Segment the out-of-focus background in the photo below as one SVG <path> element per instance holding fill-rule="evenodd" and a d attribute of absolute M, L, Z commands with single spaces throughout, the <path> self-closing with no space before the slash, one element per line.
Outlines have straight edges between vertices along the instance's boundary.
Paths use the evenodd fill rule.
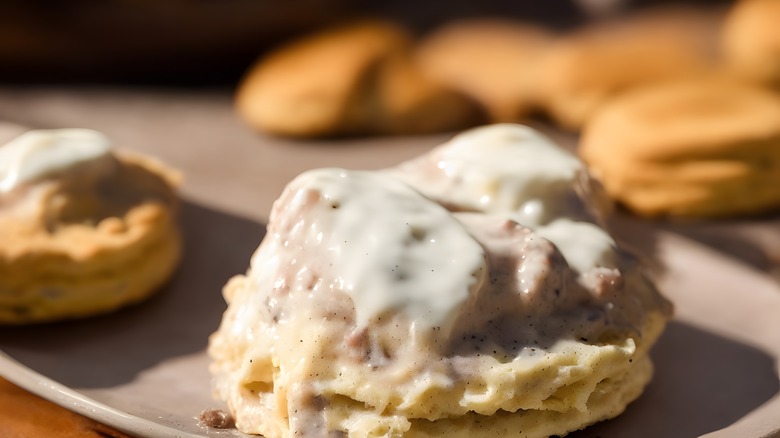
<path fill-rule="evenodd" d="M 588 140 L 592 166 L 602 165 L 608 194 L 616 201 L 619 236 L 647 249 L 651 259 L 659 248 L 676 273 L 666 283 L 678 308 L 678 320 L 657 348 L 657 378 L 644 397 L 618 419 L 595 426 L 575 436 L 693 437 L 736 425 L 722 437 L 739 437 L 756 425 L 778 431 L 777 336 L 756 329 L 757 321 L 777 321 L 766 294 L 753 296 L 744 287 L 773 292 L 780 274 L 780 109 L 780 12 L 773 12 L 780 0 L 476 0 L 288 0 L 0 0 L 0 146 L 11 134 L 37 128 L 92 128 L 103 132 L 119 146 L 151 155 L 184 172 L 182 211 L 187 251 L 177 284 L 182 293 L 118 315 L 68 326 L 0 332 L 0 349 L 14 351 L 23 363 L 98 401 L 127 403 L 154 418 L 170 419 L 164 411 L 194 401 L 210 404 L 205 340 L 220 322 L 221 286 L 231 276 L 242 272 L 261 237 L 272 203 L 290 179 L 314 167 L 383 168 L 419 155 L 469 127 L 496 122 L 529 123 L 577 153 Z M 29 415 L 29 393 L 0 387 L 0 432 L 12 417 L 41 436 L 60 432 L 50 419 L 63 414 L 52 406 Z M 115 353 L 117 331 L 133 341 L 134 358 Z M 709 173 L 712 160 L 732 164 L 733 174 Z M 172 309 L 182 323 L 160 336 L 172 324 L 160 308 Z M 656 143 L 667 155 L 656 161 L 645 159 Z M 187 409 L 175 420 L 197 429 Z M 760 12 L 732 13 L 745 4 Z M 700 152 L 676 154 L 677 146 Z M 158 405 L 146 403 L 150 388 Z M 632 140 L 647 149 L 632 149 Z M 144 320 L 144 331 L 132 324 Z"/>
<path fill-rule="evenodd" d="M 729 1 L 576 0 L 534 1 L 490 0 L 472 1 L 418 1 L 302 0 L 280 1 L 258 0 L 106 0 L 33 1 L 19 0 L 2 0 L 0 4 L 0 78 L 4 83 L 73 82 L 161 83 L 177 86 L 213 84 L 233 85 L 256 58 L 268 50 L 292 38 L 338 23 L 367 16 L 384 18 L 404 24 L 419 34 L 432 30 L 450 20 L 483 17 L 509 18 L 546 25 L 558 30 L 571 29 L 590 20 L 664 4 L 691 4 L 709 7 L 725 6 Z"/>

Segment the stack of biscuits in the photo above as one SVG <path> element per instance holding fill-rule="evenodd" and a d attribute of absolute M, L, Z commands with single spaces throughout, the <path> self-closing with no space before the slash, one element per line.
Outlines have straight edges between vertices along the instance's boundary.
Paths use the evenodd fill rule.
<path fill-rule="evenodd" d="M 772 157 L 780 147 L 780 118 L 774 117 L 780 88 L 780 3 L 775 0 L 738 0 L 730 8 L 669 6 L 646 9 L 591 23 L 563 33 L 537 24 L 507 19 L 467 19 L 448 23 L 416 39 L 399 25 L 380 21 L 362 22 L 302 38 L 261 58 L 247 73 L 237 92 L 238 111 L 251 127 L 271 135 L 310 137 L 376 134 L 414 134 L 452 131 L 483 123 L 522 122 L 540 116 L 560 128 L 582 134 L 582 156 L 616 201 L 638 214 L 648 216 L 718 217 L 767 211 L 780 206 L 776 190 L 763 187 L 780 178 Z M 750 200 L 741 200 L 743 190 L 748 190 Z M 707 208 L 698 202 L 715 203 Z"/>
<path fill-rule="evenodd" d="M 662 83 L 648 84 L 630 90 L 610 100 L 584 124 L 580 144 L 580 153 L 611 196 L 633 212 L 646 217 L 697 218 L 719 218 L 760 214 L 777 210 L 780 206 L 780 94 L 777 87 L 780 82 L 780 31 L 776 25 L 780 17 L 780 2 L 773 0 L 740 0 L 728 11 L 715 41 L 719 44 L 719 64 L 698 74 Z"/>

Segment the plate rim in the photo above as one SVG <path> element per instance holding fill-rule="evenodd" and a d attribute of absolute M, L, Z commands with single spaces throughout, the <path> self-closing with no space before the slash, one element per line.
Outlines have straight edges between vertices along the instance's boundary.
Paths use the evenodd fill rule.
<path fill-rule="evenodd" d="M 27 367 L 0 349 L 0 376 L 12 383 L 40 397 L 56 404 L 66 409 L 140 438 L 146 437 L 163 438 L 202 438 L 206 435 L 197 435 L 132 415 L 97 401 L 85 395 Z"/>

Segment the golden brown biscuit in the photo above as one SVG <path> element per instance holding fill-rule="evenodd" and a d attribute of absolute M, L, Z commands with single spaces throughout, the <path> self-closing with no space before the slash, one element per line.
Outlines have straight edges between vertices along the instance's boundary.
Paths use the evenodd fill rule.
<path fill-rule="evenodd" d="M 615 21 L 594 24 L 563 38 L 550 49 L 540 68 L 539 82 L 542 105 L 552 118 L 564 128 L 578 130 L 602 103 L 619 93 L 641 85 L 699 75 L 714 65 L 714 40 L 717 33 L 720 14 L 705 10 L 673 8 L 648 11 Z"/>
<path fill-rule="evenodd" d="M 657 216 L 714 217 L 758 213 L 780 206 L 780 98 L 766 90 L 729 80 L 712 78 L 647 87 L 628 93 L 607 104 L 584 128 L 579 152 L 610 195 L 640 215 Z"/>
<path fill-rule="evenodd" d="M 722 45 L 724 54 L 730 66 L 746 77 L 780 87 L 780 25 L 780 2 L 773 0 L 742 0 L 737 2 L 727 15 L 722 36 Z"/>
<path fill-rule="evenodd" d="M 462 96 L 428 80 L 415 70 L 408 59 L 410 39 L 404 30 L 383 22 L 363 22 L 330 30 L 302 39 L 280 48 L 259 61 L 247 74 L 239 88 L 236 98 L 239 113 L 254 128 L 272 134 L 306 137 L 372 133 L 391 134 L 430 132 L 454 129 L 473 123 L 478 111 L 475 105 Z"/>
<path fill-rule="evenodd" d="M 422 40 L 416 54 L 416 60 L 423 72 L 430 77 L 463 92 L 482 104 L 487 109 L 491 122 L 511 122 L 526 118 L 536 108 L 539 58 L 552 41 L 550 33 L 541 27 L 507 20 L 471 20 L 452 23 L 437 30 Z"/>
<path fill-rule="evenodd" d="M 181 251 L 181 238 L 177 220 L 177 198 L 173 190 L 178 177 L 175 172 L 149 158 L 124 154 L 111 153 L 100 157 L 100 164 L 91 170 L 84 165 L 31 180 L 10 190 L 0 190 L 0 290 L 0 324 L 19 324 L 59 320 L 104 313 L 147 298 L 166 282 L 178 264 Z"/>
<path fill-rule="evenodd" d="M 627 255 L 589 213 L 589 178 L 583 162 L 530 128 L 501 123 L 468 131 L 422 156 L 397 167 L 373 172 L 330 169 L 311 170 L 295 178 L 274 203 L 265 237 L 252 257 L 248 273 L 232 278 L 222 290 L 228 306 L 218 330 L 208 339 L 215 395 L 226 402 L 239 430 L 272 438 L 296 436 L 405 437 L 475 437 L 520 436 L 538 438 L 564 434 L 617 415 L 641 393 L 653 374 L 648 351 L 661 333 L 672 311 L 633 257 Z"/>

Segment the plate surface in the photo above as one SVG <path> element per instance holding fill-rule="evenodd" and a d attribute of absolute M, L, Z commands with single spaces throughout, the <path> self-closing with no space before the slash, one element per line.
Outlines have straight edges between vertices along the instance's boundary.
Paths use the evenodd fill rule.
<path fill-rule="evenodd" d="M 60 404 L 135 435 L 152 437 L 243 436 L 237 432 L 208 430 L 197 423 L 196 416 L 204 409 L 225 407 L 211 398 L 206 347 L 208 336 L 216 329 L 225 306 L 219 291 L 226 278 L 242 270 L 263 233 L 263 226 L 189 203 L 184 207 L 185 229 L 190 247 L 178 274 L 164 291 L 147 303 L 111 315 L 81 321 L 0 330 L 0 346 L 8 356 L 0 356 L 0 367 L 6 378 Z M 660 285 L 676 305 L 677 315 L 653 351 L 657 374 L 645 394 L 620 417 L 577 433 L 574 437 L 692 437 L 726 428 L 715 436 L 731 437 L 764 436 L 780 429 L 779 381 L 776 366 L 780 351 L 780 287 L 771 279 L 734 260 L 678 235 L 660 231 L 652 241 L 661 264 Z"/>
<path fill-rule="evenodd" d="M 235 119 L 227 93 L 130 92 L 119 90 L 51 90 L 17 91 L 0 89 L 0 115 L 31 126 L 54 127 L 78 126 L 102 130 L 121 144 L 157 156 L 183 171 L 187 180 L 181 191 L 187 200 L 181 211 L 187 247 L 181 267 L 169 285 L 150 301 L 114 314 L 86 320 L 31 327 L 0 328 L 0 373 L 11 381 L 71 409 L 141 437 L 243 436 L 235 431 L 213 431 L 200 426 L 196 419 L 201 410 L 224 407 L 212 398 L 205 350 L 208 337 L 217 327 L 225 307 L 220 290 L 229 277 L 245 271 L 250 256 L 265 233 L 262 222 L 283 185 L 303 169 L 332 166 L 370 169 L 388 166 L 423 152 L 448 136 L 439 136 L 298 144 L 255 136 Z M 647 223 L 625 221 L 616 224 L 618 232 L 651 257 L 657 266 L 662 291 L 676 303 L 676 317 L 652 352 L 656 366 L 656 376 L 641 398 L 618 418 L 570 435 L 576 438 L 687 438 L 706 434 L 710 437 L 765 437 L 780 432 L 780 384 L 777 365 L 780 351 L 780 286 L 769 275 L 741 261 L 675 233 L 651 229 Z"/>

